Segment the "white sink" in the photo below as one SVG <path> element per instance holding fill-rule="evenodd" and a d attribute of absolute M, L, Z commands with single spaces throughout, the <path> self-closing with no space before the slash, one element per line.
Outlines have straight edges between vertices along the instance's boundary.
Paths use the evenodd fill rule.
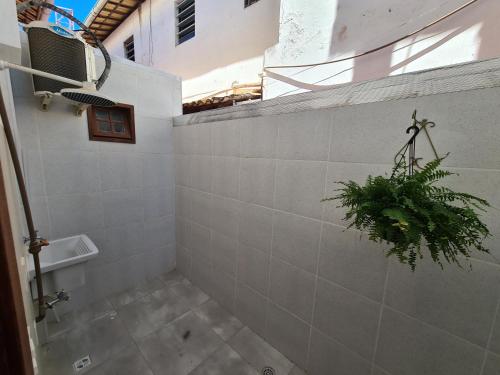
<path fill-rule="evenodd" d="M 44 289 L 44 294 L 49 294 L 63 289 L 67 291 L 73 290 L 85 284 L 85 271 L 84 264 L 89 260 L 96 257 L 99 251 L 95 245 L 88 236 L 84 234 L 51 241 L 49 245 L 41 248 L 40 257 L 40 264 Z M 36 298 L 36 284 L 34 280 L 35 274 L 33 257 L 30 255 L 29 266 L 29 278 L 30 278 L 33 297 Z"/>

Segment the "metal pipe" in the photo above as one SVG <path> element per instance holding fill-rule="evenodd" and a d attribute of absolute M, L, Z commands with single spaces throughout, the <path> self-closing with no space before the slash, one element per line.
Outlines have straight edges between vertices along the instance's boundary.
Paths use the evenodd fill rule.
<path fill-rule="evenodd" d="M 37 287 L 39 312 L 35 322 L 39 322 L 44 319 L 46 307 L 44 301 L 43 287 L 42 282 L 39 256 L 42 246 L 48 245 L 48 242 L 44 239 L 38 238 L 34 225 L 27 192 L 26 187 L 22 173 L 22 170 L 14 139 L 1 89 L 0 90 L 0 117 L 2 121 L 17 180 L 19 188 L 28 230 L 29 234 L 29 246 L 28 251 L 33 255 L 35 270 L 35 275 Z"/>
<path fill-rule="evenodd" d="M 39 76 L 51 79 L 72 85 L 79 87 L 84 87 L 84 83 L 79 81 L 74 80 L 35 69 L 15 64 L 0 60 L 0 70 L 9 69 L 20 71 Z"/>

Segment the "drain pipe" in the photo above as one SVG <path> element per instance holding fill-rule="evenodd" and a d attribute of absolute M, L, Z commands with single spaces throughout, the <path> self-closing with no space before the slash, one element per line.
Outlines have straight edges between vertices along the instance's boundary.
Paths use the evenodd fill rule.
<path fill-rule="evenodd" d="M 23 207 L 29 234 L 29 245 L 28 249 L 29 253 L 33 255 L 35 271 L 35 275 L 38 297 L 38 306 L 39 310 L 38 315 L 35 320 L 39 322 L 43 320 L 45 316 L 46 306 L 44 302 L 44 297 L 41 273 L 39 254 L 43 246 L 48 246 L 48 241 L 38 237 L 34 225 L 27 192 L 17 151 L 4 100 L 2 93 L 0 88 L 0 117 L 2 121 L 15 172 L 20 192 Z"/>

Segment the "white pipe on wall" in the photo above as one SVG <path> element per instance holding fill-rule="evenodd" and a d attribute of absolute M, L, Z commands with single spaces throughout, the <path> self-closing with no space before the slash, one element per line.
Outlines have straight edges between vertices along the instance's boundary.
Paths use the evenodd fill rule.
<path fill-rule="evenodd" d="M 27 73 L 32 74 L 51 79 L 72 85 L 79 87 L 84 87 L 84 83 L 82 82 L 63 77 L 42 71 L 35 69 L 30 68 L 0 60 L 0 70 L 11 69 L 21 71 Z"/>

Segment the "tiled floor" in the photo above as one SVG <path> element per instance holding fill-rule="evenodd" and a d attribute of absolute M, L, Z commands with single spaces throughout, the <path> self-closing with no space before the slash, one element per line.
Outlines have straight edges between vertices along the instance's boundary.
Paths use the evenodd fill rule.
<path fill-rule="evenodd" d="M 275 375 L 299 375 L 304 373 L 286 358 L 200 290 L 175 271 L 128 291 L 92 305 L 82 310 L 65 315 L 60 323 L 50 323 L 47 328 L 52 340 L 41 348 L 40 361 L 41 375 L 67 375 L 76 373 L 72 366 L 74 361 L 89 355 L 93 365 L 77 374 L 101 375 L 259 375 L 264 367 L 269 366 L 275 369 Z"/>

